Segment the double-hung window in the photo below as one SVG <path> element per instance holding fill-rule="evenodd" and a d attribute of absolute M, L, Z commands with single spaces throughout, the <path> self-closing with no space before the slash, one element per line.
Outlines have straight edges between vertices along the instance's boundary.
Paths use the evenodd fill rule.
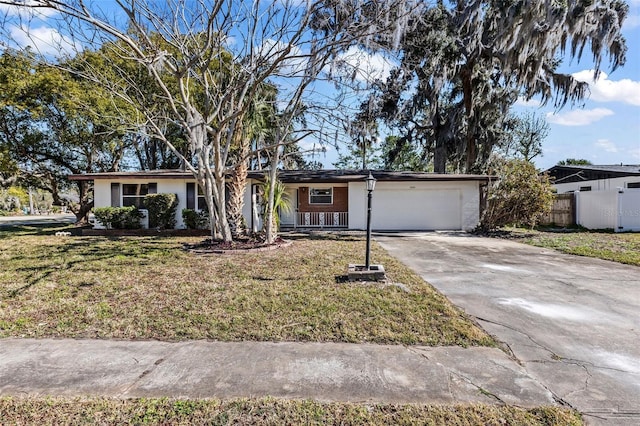
<path fill-rule="evenodd" d="M 147 184 L 122 184 L 122 207 L 134 206 L 138 208 L 144 208 L 144 197 L 149 194 L 156 193 L 157 191 L 157 184 L 153 183 Z"/>
<path fill-rule="evenodd" d="M 333 188 L 311 188 L 309 194 L 309 204 L 333 204 Z"/>
<path fill-rule="evenodd" d="M 207 211 L 207 207 L 205 199 L 204 194 L 200 186 L 195 183 L 187 183 L 187 208 L 194 210 Z"/>

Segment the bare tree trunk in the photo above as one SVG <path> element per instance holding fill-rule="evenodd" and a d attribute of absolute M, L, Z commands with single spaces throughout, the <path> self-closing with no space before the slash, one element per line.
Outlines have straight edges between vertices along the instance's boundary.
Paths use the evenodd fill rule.
<path fill-rule="evenodd" d="M 461 72 L 463 92 L 463 99 L 465 111 L 465 115 L 469 127 L 472 119 L 473 109 L 473 90 L 472 81 L 473 63 L 469 63 Z M 466 147 L 465 151 L 466 155 L 464 173 L 470 173 L 472 172 L 477 159 L 477 146 L 474 132 L 468 129 L 466 136 Z"/>
<path fill-rule="evenodd" d="M 89 192 L 89 183 L 86 181 L 78 181 L 79 205 L 75 208 L 70 206 L 71 211 L 73 212 L 76 217 L 76 224 L 86 224 L 88 221 L 88 215 L 94 205 L 94 202 L 88 200 Z"/>
<path fill-rule="evenodd" d="M 446 131 L 441 121 L 439 104 L 435 100 L 432 112 L 431 122 L 435 137 L 435 145 L 433 161 L 434 169 L 434 173 L 446 173 L 447 153 L 447 146 L 444 132 Z"/>
<path fill-rule="evenodd" d="M 447 155 L 446 144 L 444 140 L 440 137 L 436 136 L 433 164 L 435 173 L 446 173 L 446 167 Z"/>
<path fill-rule="evenodd" d="M 274 151 L 271 162 L 269 173 L 269 188 L 267 205 L 265 211 L 264 224 L 267 244 L 272 244 L 277 237 L 277 227 L 274 215 L 277 214 L 274 210 L 274 199 L 275 187 L 277 179 L 277 166 L 279 159 L 279 153 L 280 149 L 277 147 Z"/>

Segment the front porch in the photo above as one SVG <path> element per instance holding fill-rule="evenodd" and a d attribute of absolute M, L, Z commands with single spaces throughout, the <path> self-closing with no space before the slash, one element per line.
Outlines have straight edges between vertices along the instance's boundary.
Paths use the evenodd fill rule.
<path fill-rule="evenodd" d="M 290 229 L 301 228 L 319 228 L 324 229 L 329 228 L 333 229 L 348 228 L 348 212 L 344 211 L 340 212 L 296 212 L 289 216 L 289 220 L 281 222 L 281 227 Z"/>

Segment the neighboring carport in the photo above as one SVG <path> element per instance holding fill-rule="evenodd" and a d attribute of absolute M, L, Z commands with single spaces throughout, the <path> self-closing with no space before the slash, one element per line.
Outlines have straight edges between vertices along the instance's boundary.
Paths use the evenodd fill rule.
<path fill-rule="evenodd" d="M 640 425 L 640 296 L 640 268 L 596 259 L 562 254 L 552 250 L 533 247 L 511 241 L 476 237 L 465 233 L 407 233 L 403 234 L 375 234 L 376 240 L 393 255 L 412 268 L 471 316 L 475 317 L 481 326 L 505 344 L 529 374 L 551 391 L 559 402 L 568 404 L 585 414 L 586 424 Z"/>

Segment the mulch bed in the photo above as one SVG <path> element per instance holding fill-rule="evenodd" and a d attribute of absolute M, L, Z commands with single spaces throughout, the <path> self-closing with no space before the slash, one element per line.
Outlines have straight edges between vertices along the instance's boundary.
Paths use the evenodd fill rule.
<path fill-rule="evenodd" d="M 248 238 L 236 240 L 229 242 L 207 239 L 199 243 L 191 244 L 184 244 L 183 247 L 187 251 L 198 254 L 223 254 L 244 253 L 250 251 L 264 251 L 271 250 L 291 245 L 292 241 L 282 239 L 279 236 L 273 244 L 266 244 L 261 238 Z M 78 228 L 71 231 L 72 235 L 93 236 L 109 236 L 113 237 L 126 236 L 210 236 L 210 230 L 184 229 L 156 230 L 158 229 L 96 229 Z"/>
<path fill-rule="evenodd" d="M 288 246 L 292 244 L 292 241 L 286 240 L 279 237 L 271 244 L 267 244 L 260 239 L 256 239 L 250 238 L 237 240 L 229 242 L 208 239 L 200 243 L 192 244 L 184 244 L 183 247 L 187 251 L 198 254 L 227 254 L 242 253 L 252 251 L 266 251 Z"/>

